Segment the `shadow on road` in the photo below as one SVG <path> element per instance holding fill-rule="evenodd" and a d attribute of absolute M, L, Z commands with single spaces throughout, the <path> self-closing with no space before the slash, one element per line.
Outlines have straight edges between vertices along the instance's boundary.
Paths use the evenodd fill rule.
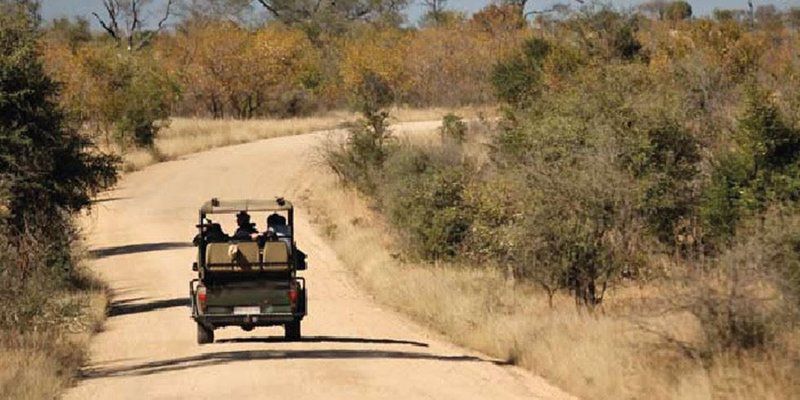
<path fill-rule="evenodd" d="M 159 300 L 142 303 L 134 303 L 143 299 L 140 298 L 132 299 L 111 302 L 108 312 L 108 316 L 111 317 L 130 314 L 147 312 L 174 307 L 190 307 L 190 301 L 188 297 L 185 298 L 179 298 L 164 300 Z"/>
<path fill-rule="evenodd" d="M 369 350 L 354 350 L 333 349 L 329 350 L 273 350 L 216 352 L 187 357 L 150 362 L 127 366 L 108 368 L 85 369 L 81 374 L 83 379 L 92 379 L 123 376 L 146 376 L 161 373 L 203 367 L 222 365 L 245 361 L 260 360 L 291 360 L 314 359 L 324 360 L 371 359 L 391 359 L 424 360 L 452 362 L 487 362 L 499 365 L 506 365 L 504 361 L 489 360 L 467 355 L 454 356 L 440 355 L 416 352 Z"/>
<path fill-rule="evenodd" d="M 349 337 L 321 336 L 304 336 L 300 342 L 317 343 L 351 343 L 374 344 L 394 344 L 409 345 L 419 347 L 426 347 L 430 346 L 426 343 L 414 341 L 391 339 L 377 339 Z M 275 336 L 273 337 L 253 337 L 243 338 L 223 339 L 217 340 L 217 343 L 278 343 L 286 341 L 283 336 Z"/>
<path fill-rule="evenodd" d="M 108 197 L 110 198 L 96 199 L 92 200 L 91 203 L 93 204 L 97 204 L 111 202 L 126 200 L 130 199 L 130 197 Z"/>
<path fill-rule="evenodd" d="M 130 254 L 148 252 L 162 251 L 183 248 L 193 247 L 193 244 L 189 242 L 161 242 L 159 243 L 152 243 L 128 245 L 108 247 L 92 250 L 89 252 L 92 257 L 97 258 L 101 258 L 113 256 Z"/>

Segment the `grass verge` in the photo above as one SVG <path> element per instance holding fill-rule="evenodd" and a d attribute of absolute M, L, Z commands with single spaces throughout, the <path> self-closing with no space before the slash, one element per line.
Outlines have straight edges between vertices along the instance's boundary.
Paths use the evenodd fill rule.
<path fill-rule="evenodd" d="M 0 398 L 9 400 L 48 399 L 59 398 L 63 390 L 74 384 L 77 377 L 76 373 L 87 359 L 87 351 L 91 337 L 101 330 L 105 318 L 108 301 L 107 291 L 104 284 L 88 277 L 81 287 L 60 291 L 52 294 L 55 303 L 80 308 L 76 311 L 69 313 L 71 317 L 60 319 L 55 323 L 37 329 L 24 331 L 4 330 L 0 331 Z"/>

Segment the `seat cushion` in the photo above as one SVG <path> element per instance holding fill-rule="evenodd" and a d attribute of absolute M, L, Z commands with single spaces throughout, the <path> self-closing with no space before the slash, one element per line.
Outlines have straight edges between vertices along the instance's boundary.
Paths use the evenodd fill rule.
<path fill-rule="evenodd" d="M 283 241 L 269 241 L 264 244 L 263 255 L 263 265 L 265 270 L 272 271 L 281 271 L 290 269 L 289 256 L 289 249 L 287 244 Z"/>

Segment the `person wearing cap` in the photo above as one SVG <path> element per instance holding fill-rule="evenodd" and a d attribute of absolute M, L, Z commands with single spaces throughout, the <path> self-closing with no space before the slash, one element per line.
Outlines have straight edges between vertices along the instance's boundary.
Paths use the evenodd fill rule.
<path fill-rule="evenodd" d="M 258 234 L 255 224 L 250 222 L 250 216 L 246 211 L 241 211 L 236 215 L 237 223 L 238 227 L 233 236 L 233 240 L 252 240 L 254 236 Z"/>

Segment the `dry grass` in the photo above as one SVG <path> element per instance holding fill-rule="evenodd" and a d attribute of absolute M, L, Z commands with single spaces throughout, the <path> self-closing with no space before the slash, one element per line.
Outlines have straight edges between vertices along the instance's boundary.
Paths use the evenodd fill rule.
<path fill-rule="evenodd" d="M 63 390 L 73 384 L 76 377 L 75 373 L 83 364 L 91 336 L 100 329 L 105 316 L 108 297 L 104 290 L 94 289 L 90 291 L 67 294 L 63 296 L 77 297 L 85 306 L 82 317 L 78 323 L 68 327 L 63 326 L 51 331 L 21 334 L 12 332 L 0 332 L 0 399 L 52 399 L 59 398 Z"/>
<path fill-rule="evenodd" d="M 127 172 L 138 170 L 152 164 L 163 161 L 173 160 L 185 155 L 200 152 L 214 148 L 244 143 L 276 137 L 294 135 L 336 128 L 347 122 L 358 118 L 354 113 L 339 111 L 309 117 L 285 119 L 225 120 L 173 118 L 168 127 L 161 132 L 157 138 L 154 151 L 134 151 L 125 155 L 123 169 Z M 491 108 L 471 108 L 450 109 L 442 108 L 418 109 L 399 108 L 391 110 L 392 122 L 406 122 L 436 120 L 451 112 L 469 118 L 481 115 L 492 115 L 496 112 Z"/>
<path fill-rule="evenodd" d="M 586 399 L 785 399 L 800 397 L 800 366 L 784 353 L 724 355 L 705 362 L 688 356 L 660 334 L 650 333 L 641 326 L 658 327 L 662 333 L 684 341 L 701 341 L 697 321 L 689 315 L 674 313 L 653 317 L 653 309 L 666 294 L 669 288 L 643 287 L 616 288 L 603 308 L 592 315 L 578 311 L 570 298 L 557 297 L 553 309 L 548 307 L 546 297 L 534 287 L 521 283 L 511 284 L 495 271 L 456 265 L 434 266 L 403 261 L 384 221 L 367 207 L 367 203 L 355 193 L 339 189 L 336 181 L 324 172 L 318 172 L 296 196 L 323 233 L 327 235 L 343 262 L 352 268 L 360 284 L 379 301 L 431 327 L 457 343 L 515 363 L 533 371 L 565 390 Z M 797 336 L 782 341 L 793 345 L 792 354 L 798 354 Z"/>

